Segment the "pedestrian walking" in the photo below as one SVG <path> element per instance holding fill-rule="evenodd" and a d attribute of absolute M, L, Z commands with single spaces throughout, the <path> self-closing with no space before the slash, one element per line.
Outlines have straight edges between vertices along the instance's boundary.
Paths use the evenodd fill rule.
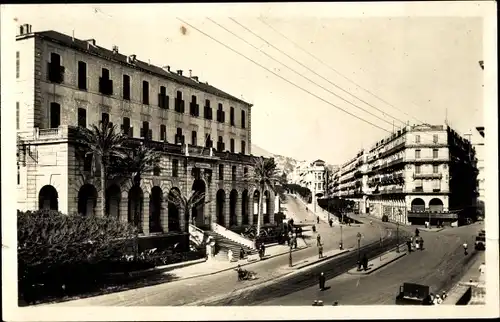
<path fill-rule="evenodd" d="M 241 248 L 240 246 L 240 260 L 243 260 L 245 257 L 245 251 L 242 246 Z"/>
<path fill-rule="evenodd" d="M 351 226 L 351 220 L 349 217 L 348 220 L 347 218 L 348 226 Z"/>
<path fill-rule="evenodd" d="M 362 265 L 364 270 L 367 271 L 368 267 L 368 259 L 366 253 L 365 253 L 362 258 Z"/>
<path fill-rule="evenodd" d="M 319 216 L 317 216 L 317 224 L 319 224 L 320 220 Z"/>
<path fill-rule="evenodd" d="M 331 228 L 333 224 L 333 220 L 331 219 L 329 219 L 329 224 Z"/>
<path fill-rule="evenodd" d="M 412 250 L 412 244 L 411 240 L 407 240 L 407 246 L 408 252 L 411 252 Z"/>
<path fill-rule="evenodd" d="M 418 228 L 416 228 L 415 232 L 415 236 L 418 237 L 420 232 Z"/>
<path fill-rule="evenodd" d="M 318 248 L 319 259 L 323 258 L 323 245 L 319 245 Z"/>
<path fill-rule="evenodd" d="M 230 263 L 233 259 L 233 253 L 231 249 L 229 249 L 228 254 L 228 260 Z"/>
<path fill-rule="evenodd" d="M 468 246 L 466 242 L 463 244 L 464 251 L 464 255 L 467 255 L 468 254 L 467 250 Z"/>
<path fill-rule="evenodd" d="M 325 288 L 325 285 L 326 279 L 323 272 L 321 272 L 319 278 L 319 288 L 322 292 Z"/>
<path fill-rule="evenodd" d="M 317 237 L 317 245 L 318 247 L 321 243 L 321 236 L 318 232 Z"/>
<path fill-rule="evenodd" d="M 265 244 L 263 243 L 262 242 L 261 246 L 263 257 L 265 256 Z"/>

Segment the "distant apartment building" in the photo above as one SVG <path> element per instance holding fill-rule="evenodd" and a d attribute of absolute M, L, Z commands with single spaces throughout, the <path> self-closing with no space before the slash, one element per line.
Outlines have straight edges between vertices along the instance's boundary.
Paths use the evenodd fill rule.
<path fill-rule="evenodd" d="M 485 130 L 483 126 L 479 126 L 481 127 L 476 127 L 477 132 L 478 132 L 482 139 L 480 143 L 479 141 L 474 144 L 477 154 L 478 162 L 477 160 L 478 176 L 477 180 L 478 186 L 478 194 L 479 192 L 478 200 L 482 205 L 484 209 L 485 195 L 485 174 L 484 165 L 485 149 L 484 142 Z"/>
<path fill-rule="evenodd" d="M 423 124 L 425 125 L 407 126 L 388 137 L 375 143 L 370 149 L 361 151 L 353 158 L 343 164 L 340 170 L 332 174 L 331 195 L 352 200 L 358 203 L 360 212 L 380 217 L 387 216 L 387 220 L 404 224 L 421 223 L 430 219 L 433 223 L 440 221 L 448 222 L 458 220 L 458 212 L 465 211 L 476 205 L 477 190 L 476 186 L 477 168 L 475 150 L 469 141 L 464 139 L 448 126 Z"/>
<path fill-rule="evenodd" d="M 289 182 L 295 184 L 308 188 L 311 192 L 311 201 L 315 206 L 317 203 L 317 199 L 325 196 L 327 192 L 327 167 L 326 163 L 322 160 L 316 160 L 312 162 L 305 161 L 298 163 L 294 170 L 291 174 Z"/>
<path fill-rule="evenodd" d="M 188 194 L 194 190 L 204 191 L 209 202 L 192 211 L 193 224 L 200 227 L 216 223 L 229 228 L 256 223 L 259 192 L 242 179 L 244 174 L 252 170 L 253 160 L 251 153 L 251 105 L 199 80 L 197 76 L 183 74 L 183 70 L 171 71 L 169 66 L 158 67 L 138 59 L 135 54 L 123 55 L 116 46 L 109 50 L 98 46 L 94 39 L 82 40 L 53 31 L 32 33 L 30 25 L 23 25 L 16 39 L 16 66 L 17 86 L 15 90 L 18 140 L 18 169 L 17 190 L 18 208 L 22 210 L 53 209 L 63 212 L 90 215 L 100 212 L 98 201 L 107 193 L 106 213 L 120 220 L 132 222 L 132 209 L 140 209 L 140 222 L 135 222 L 144 235 L 186 231 L 189 214 L 182 214 L 173 204 L 166 202 L 166 197 L 174 188 Z M 127 144 L 133 148 L 147 140 L 151 146 L 162 152 L 162 160 L 153 172 L 144 176 L 140 187 L 132 187 L 130 181 L 119 179 L 110 181 L 108 187 L 100 187 L 99 175 L 91 175 L 89 162 L 77 155 L 72 133 L 76 127 L 88 127 L 101 121 L 115 124 L 129 138 Z M 264 190 L 264 223 L 274 222 L 275 194 Z"/>

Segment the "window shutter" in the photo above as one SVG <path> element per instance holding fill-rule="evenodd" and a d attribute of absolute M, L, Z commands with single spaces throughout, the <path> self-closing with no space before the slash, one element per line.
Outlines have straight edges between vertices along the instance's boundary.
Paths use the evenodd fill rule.
<path fill-rule="evenodd" d="M 131 137 L 133 137 L 133 127 L 131 127 L 130 126 L 128 135 Z"/>
<path fill-rule="evenodd" d="M 144 137 L 144 128 L 141 128 L 140 131 L 140 136 L 141 138 Z"/>
<path fill-rule="evenodd" d="M 151 141 L 152 139 L 153 135 L 152 132 L 151 128 L 148 132 L 148 137 Z"/>

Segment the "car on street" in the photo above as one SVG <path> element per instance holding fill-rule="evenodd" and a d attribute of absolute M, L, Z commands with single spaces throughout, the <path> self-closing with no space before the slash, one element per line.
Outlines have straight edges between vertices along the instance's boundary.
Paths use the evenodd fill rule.
<path fill-rule="evenodd" d="M 395 305 L 422 305 L 426 304 L 425 301 L 430 295 L 430 290 L 429 286 L 413 283 L 405 283 L 400 286 L 398 295 L 396 297 Z"/>
<path fill-rule="evenodd" d="M 485 235 L 485 231 L 483 228 L 476 237 L 475 240 L 475 249 L 478 250 L 485 250 L 486 240 Z"/>

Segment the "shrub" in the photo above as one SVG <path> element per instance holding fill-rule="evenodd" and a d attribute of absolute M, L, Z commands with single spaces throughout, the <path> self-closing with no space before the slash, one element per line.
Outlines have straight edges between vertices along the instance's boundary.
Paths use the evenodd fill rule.
<path fill-rule="evenodd" d="M 110 261 L 119 260 L 131 242 L 135 234 L 132 227 L 113 218 L 92 216 L 66 215 L 56 211 L 18 212 L 17 220 L 18 228 L 18 273 L 19 289 L 21 294 L 30 293 L 31 288 L 35 285 L 42 284 L 49 288 L 82 284 L 99 279 L 97 275 L 105 268 Z"/>

